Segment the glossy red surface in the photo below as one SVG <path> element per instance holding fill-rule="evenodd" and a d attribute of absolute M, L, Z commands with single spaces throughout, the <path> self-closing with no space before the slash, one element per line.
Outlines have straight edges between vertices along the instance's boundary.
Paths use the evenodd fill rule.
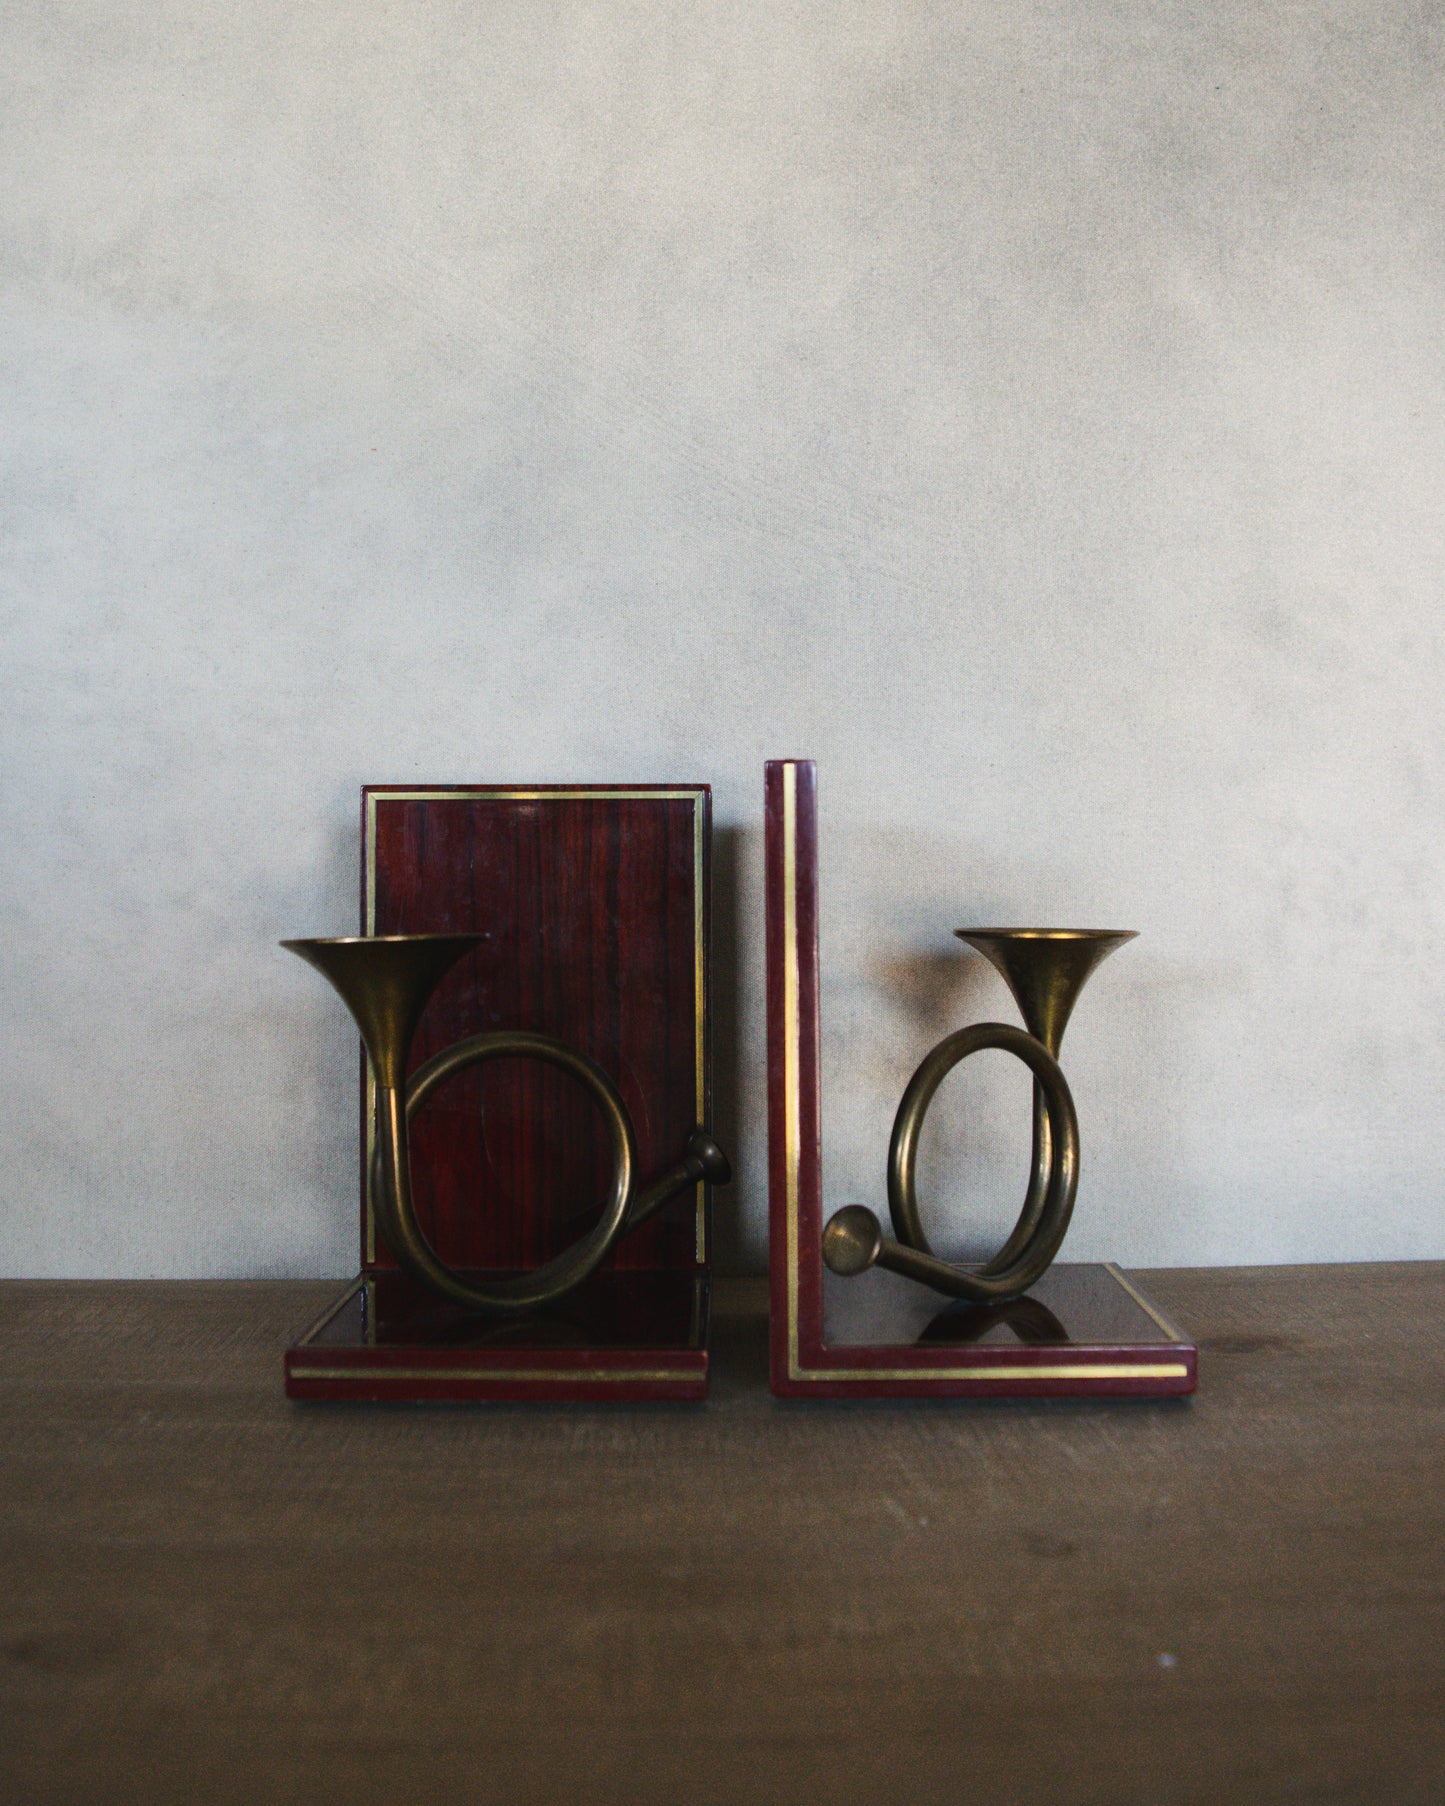
<path fill-rule="evenodd" d="M 785 1397 L 910 1397 L 1168 1396 L 1192 1392 L 1196 1382 L 1196 1347 L 1158 1317 L 1134 1284 L 1105 1266 L 1056 1267 L 1013 1310 L 968 1313 L 914 1283 L 874 1269 L 851 1281 L 825 1276 L 820 1250 L 823 1222 L 818 926 L 819 922 L 817 776 L 812 761 L 769 761 L 765 774 L 765 898 L 766 904 L 772 1389 Z M 795 1090 L 797 1142 L 793 1160 L 788 1150 L 789 1083 Z M 785 795 L 790 765 L 794 799 L 790 852 Z M 790 966 L 796 982 L 796 1010 L 789 1012 Z"/>
<path fill-rule="evenodd" d="M 478 1319 L 437 1298 L 405 1274 L 383 1269 L 357 1282 L 286 1356 L 287 1396 L 322 1401 L 448 1401 L 525 1400 L 586 1402 L 702 1399 L 707 1395 L 708 1281 L 700 1276 L 665 1271 L 601 1273 L 550 1311 L 507 1320 Z"/>
<path fill-rule="evenodd" d="M 705 997 L 710 793 L 706 786 L 668 786 L 669 795 L 633 787 L 436 787 L 372 786 L 363 791 L 363 930 L 374 933 L 479 931 L 489 938 L 441 984 L 417 1032 L 412 1066 L 464 1036 L 508 1027 L 549 1034 L 591 1055 L 614 1078 L 634 1119 L 639 1155 L 638 1184 L 645 1185 L 681 1155 L 690 1132 L 709 1112 L 705 1019 L 699 1072 L 699 960 Z M 606 1190 L 606 1142 L 595 1106 L 573 1079 L 539 1062 L 507 1060 L 461 1073 L 417 1114 L 413 1136 L 413 1182 L 420 1222 L 441 1258 L 454 1267 L 505 1272 L 531 1269 L 560 1253 L 594 1223 Z M 607 1264 L 623 1269 L 699 1269 L 696 1195 L 690 1193 L 620 1245 Z M 363 1264 L 394 1265 L 383 1244 L 369 1250 L 366 1182 L 363 1174 Z"/>

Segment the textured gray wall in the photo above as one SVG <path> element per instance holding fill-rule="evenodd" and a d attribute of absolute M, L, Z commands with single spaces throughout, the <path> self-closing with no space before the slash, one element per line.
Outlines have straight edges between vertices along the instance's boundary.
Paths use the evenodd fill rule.
<path fill-rule="evenodd" d="M 944 1029 L 1012 1006 L 948 932 L 966 920 L 1054 920 L 1143 930 L 1092 982 L 1064 1047 L 1085 1127 L 1085 1175 L 1070 1253 L 1142 1264 L 1445 1255 L 1442 453 L 1445 449 L 1445 51 L 1438 5 L 819 0 L 814 4 L 381 0 L 9 0 L 0 17 L 0 363 L 4 552 L 0 1272 L 152 1274 L 341 1272 L 354 1261 L 353 1040 L 339 1006 L 276 938 L 353 927 L 357 788 L 364 780 L 712 780 L 719 818 L 721 1127 L 742 1155 L 723 1230 L 734 1262 L 761 1263 L 765 1231 L 760 814 L 765 757 L 817 756 L 824 805 L 828 1180 L 832 1200 L 878 1199 L 890 1113 L 909 1070 Z M 1002 1226 L 1023 1171 L 1024 1083 L 993 1054 L 949 1083 L 927 1159 L 929 1207 L 962 1248 Z"/>

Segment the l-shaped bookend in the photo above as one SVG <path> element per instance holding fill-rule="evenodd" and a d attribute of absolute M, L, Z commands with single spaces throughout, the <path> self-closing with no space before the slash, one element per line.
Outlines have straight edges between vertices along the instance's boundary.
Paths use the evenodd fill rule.
<path fill-rule="evenodd" d="M 1170 1396 L 1194 1391 L 1198 1351 L 1112 1264 L 1053 1264 L 1069 1222 L 1078 1174 L 1078 1129 L 1071 1095 L 1056 1058 L 1064 1024 L 1088 974 L 1127 932 L 1064 930 L 960 930 L 999 967 L 1023 1009 L 1029 1032 L 995 1023 L 957 1031 L 925 1057 L 901 1102 L 886 1167 L 892 1238 L 867 1206 L 849 1205 L 825 1222 L 822 1190 L 817 773 L 811 760 L 783 760 L 765 766 L 765 826 L 772 1388 L 783 1397 Z M 1034 1155 L 1030 1188 L 1018 1226 L 992 1262 L 965 1268 L 938 1259 L 924 1236 L 913 1184 L 913 1158 L 924 1113 L 940 1081 L 958 1060 L 983 1047 L 1004 1047 L 1028 1063 L 1035 1078 Z"/>

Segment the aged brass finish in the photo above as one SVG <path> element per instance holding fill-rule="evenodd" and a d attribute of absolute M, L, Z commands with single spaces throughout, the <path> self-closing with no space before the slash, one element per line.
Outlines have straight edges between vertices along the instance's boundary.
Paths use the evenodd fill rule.
<path fill-rule="evenodd" d="M 635 1197 L 636 1139 L 627 1106 L 607 1073 L 591 1058 L 549 1037 L 520 1031 L 482 1034 L 460 1041 L 427 1061 L 406 1083 L 405 1073 L 412 1040 L 431 993 L 450 968 L 485 937 L 478 934 L 344 937 L 281 942 L 324 974 L 348 1006 L 362 1034 L 375 1081 L 378 1123 L 375 1177 L 381 1227 L 401 1267 L 421 1283 L 465 1309 L 480 1312 L 520 1312 L 555 1303 L 585 1281 L 605 1259 L 617 1241 L 700 1180 L 723 1184 L 731 1176 L 727 1158 L 703 1128 L 695 1129 L 682 1159 Z M 598 1224 L 564 1253 L 529 1274 L 481 1283 L 464 1278 L 440 1260 L 422 1232 L 412 1200 L 408 1127 L 410 1117 L 435 1087 L 467 1066 L 502 1057 L 538 1058 L 572 1074 L 590 1091 L 606 1122 L 611 1149 L 612 1181 Z"/>
<path fill-rule="evenodd" d="M 955 930 L 955 935 L 986 956 L 1008 983 L 1029 1031 L 1057 1058 L 1066 1025 L 1083 987 L 1098 965 L 1114 950 L 1137 935 L 1137 931 L 1074 930 L 1011 928 Z"/>
<path fill-rule="evenodd" d="M 406 1057 L 427 1001 L 446 972 L 483 938 L 477 934 L 377 936 L 287 940 L 280 944 L 320 970 L 341 996 L 357 1022 L 378 1083 L 391 1089 L 403 1084 Z"/>
<path fill-rule="evenodd" d="M 1075 1103 L 1056 1058 L 1065 1028 L 1083 986 L 1097 965 L 1134 932 L 1032 929 L 970 929 L 956 934 L 990 959 L 1014 992 L 1029 1033 L 1001 1024 L 979 1024 L 953 1033 L 928 1054 L 908 1083 L 895 1118 L 888 1159 L 888 1198 L 896 1240 L 886 1236 L 873 1213 L 864 1206 L 849 1206 L 832 1216 L 822 1235 L 823 1260 L 834 1273 L 852 1277 L 875 1264 L 913 1278 L 946 1294 L 986 1305 L 1017 1297 L 1034 1285 L 1057 1255 L 1070 1221 L 1078 1183 L 1079 1143 Z M 939 1259 L 929 1246 L 918 1209 L 915 1185 L 917 1145 L 927 1109 L 943 1078 L 960 1060 L 986 1047 L 1013 1052 L 1034 1074 L 1033 1147 L 1029 1187 L 1018 1221 L 1000 1251 L 982 1267 L 963 1267 Z"/>
<path fill-rule="evenodd" d="M 1078 1181 L 1078 1128 L 1072 1096 L 1057 1062 L 1038 1039 L 1003 1024 L 978 1024 L 947 1037 L 923 1061 L 904 1092 L 895 1121 L 888 1159 L 888 1195 L 893 1226 L 915 1277 L 951 1295 L 986 1302 L 1018 1296 L 1041 1277 L 1060 1247 L 1071 1217 Z M 1013 1052 L 1033 1070 L 1035 1081 L 1035 1110 L 1045 1125 L 1042 1143 L 1051 1152 L 1047 1166 L 1036 1168 L 1018 1224 L 999 1256 L 975 1273 L 936 1258 L 924 1234 L 915 1198 L 915 1166 L 918 1141 L 929 1104 L 943 1078 L 963 1057 L 987 1047 Z"/>

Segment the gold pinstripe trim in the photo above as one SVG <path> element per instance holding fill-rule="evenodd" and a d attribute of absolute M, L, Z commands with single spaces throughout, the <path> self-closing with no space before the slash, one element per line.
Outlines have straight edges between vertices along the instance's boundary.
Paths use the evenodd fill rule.
<path fill-rule="evenodd" d="M 481 1368 L 461 1367 L 437 1369 L 402 1367 L 379 1368 L 370 1365 L 334 1368 L 293 1367 L 287 1377 L 292 1380 L 364 1380 L 368 1382 L 465 1380 L 492 1382 L 551 1382 L 613 1384 L 639 1381 L 662 1382 L 700 1382 L 706 1378 L 704 1369 L 665 1370 L 661 1369 L 619 1369 L 614 1371 Z"/>
<path fill-rule="evenodd" d="M 933 1381 L 938 1380 L 992 1382 L 1035 1380 L 1077 1379 L 1082 1380 L 1187 1378 L 1189 1370 L 1183 1362 L 1152 1364 L 1130 1363 L 1111 1364 L 1097 1363 L 1062 1364 L 1047 1366 L 983 1366 L 959 1369 L 939 1368 L 865 1370 L 841 1367 L 824 1370 L 807 1370 L 789 1376 L 811 1381 Z"/>
<path fill-rule="evenodd" d="M 785 1201 L 789 1378 L 798 1379 L 817 1377 L 802 1370 L 799 1360 L 799 1280 L 799 1176 L 801 1149 L 800 1120 L 800 1053 L 799 966 L 797 940 L 797 881 L 796 762 L 785 762 L 782 769 L 783 795 L 784 1095 Z"/>
<path fill-rule="evenodd" d="M 1104 1263 L 1105 1268 L 1122 1288 L 1161 1330 L 1170 1342 L 1183 1342 L 1184 1338 L 1165 1317 L 1152 1306 L 1129 1281 L 1115 1263 Z"/>
<path fill-rule="evenodd" d="M 357 1294 L 365 1284 L 364 1277 L 358 1277 L 339 1298 L 334 1301 L 312 1324 L 298 1340 L 296 1347 L 305 1346 L 313 1341 Z"/>

